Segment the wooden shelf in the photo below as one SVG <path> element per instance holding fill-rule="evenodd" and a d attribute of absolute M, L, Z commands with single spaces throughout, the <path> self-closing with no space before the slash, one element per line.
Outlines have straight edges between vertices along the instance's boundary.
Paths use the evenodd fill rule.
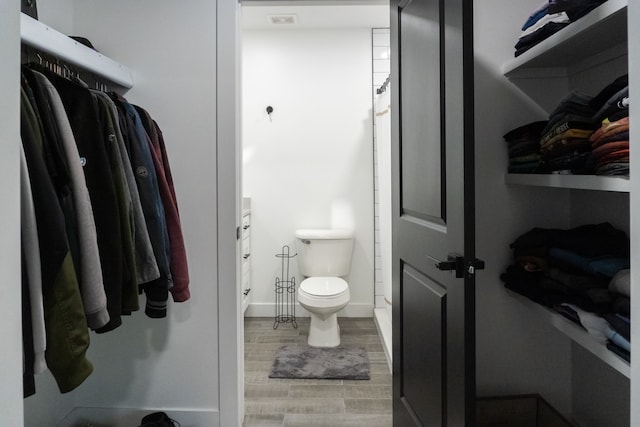
<path fill-rule="evenodd" d="M 506 291 L 509 295 L 524 305 L 544 321 L 549 324 L 614 369 L 626 377 L 630 379 L 630 364 L 606 348 L 606 346 L 595 340 L 588 332 L 578 325 L 552 310 L 546 307 L 536 303 L 521 295 L 511 291 Z"/>
<path fill-rule="evenodd" d="M 629 193 L 631 186 L 628 177 L 624 177 L 587 175 L 538 174 L 508 174 L 504 175 L 506 184 L 535 186 L 557 188 L 575 189 L 601 191 Z"/>
<path fill-rule="evenodd" d="M 133 77 L 129 69 L 100 53 L 84 45 L 23 13 L 21 13 L 21 41 L 25 44 L 55 56 L 71 64 L 75 65 L 98 75 L 126 89 L 133 88 Z"/>
<path fill-rule="evenodd" d="M 553 74 L 553 70 L 564 70 L 588 57 L 596 56 L 618 45 L 626 43 L 627 39 L 627 0 L 608 0 L 585 16 L 544 40 L 521 55 L 503 65 L 503 74 L 509 78 L 536 77 Z"/>

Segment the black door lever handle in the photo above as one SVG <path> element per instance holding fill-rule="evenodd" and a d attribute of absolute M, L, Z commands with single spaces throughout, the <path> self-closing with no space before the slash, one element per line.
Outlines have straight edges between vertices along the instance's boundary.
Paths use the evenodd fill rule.
<path fill-rule="evenodd" d="M 444 271 L 456 271 L 456 278 L 462 278 L 464 275 L 464 259 L 461 255 L 454 253 L 449 253 L 446 261 L 442 261 L 427 254 L 426 257 L 434 261 L 437 269 Z"/>

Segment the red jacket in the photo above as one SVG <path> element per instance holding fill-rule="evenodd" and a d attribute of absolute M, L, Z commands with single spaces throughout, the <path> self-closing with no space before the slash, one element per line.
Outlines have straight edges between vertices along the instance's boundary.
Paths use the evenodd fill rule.
<path fill-rule="evenodd" d="M 188 269 L 186 253 L 176 197 L 170 168 L 162 133 L 156 122 L 151 117 L 147 111 L 134 105 L 139 114 L 148 136 L 148 141 L 156 171 L 160 195 L 165 211 L 165 215 L 170 244 L 170 268 L 173 281 L 173 287 L 169 289 L 175 302 L 183 302 L 190 298 Z"/>

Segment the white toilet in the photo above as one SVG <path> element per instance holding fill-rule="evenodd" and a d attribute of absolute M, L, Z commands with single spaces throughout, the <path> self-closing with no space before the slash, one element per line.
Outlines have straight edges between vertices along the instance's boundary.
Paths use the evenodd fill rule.
<path fill-rule="evenodd" d="M 298 291 L 298 300 L 301 306 L 311 313 L 311 317 L 308 344 L 315 347 L 337 347 L 340 343 L 340 336 L 336 313 L 349 303 L 350 295 L 348 283 L 339 276 L 345 276 L 350 272 L 353 244 L 353 232 L 349 230 L 337 229 L 302 229 L 295 232 L 299 271 L 301 275 L 306 277 L 300 284 Z"/>

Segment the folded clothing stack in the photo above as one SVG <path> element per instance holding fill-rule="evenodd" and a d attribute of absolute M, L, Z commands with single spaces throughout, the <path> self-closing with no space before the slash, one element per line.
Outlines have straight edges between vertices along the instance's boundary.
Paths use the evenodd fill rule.
<path fill-rule="evenodd" d="M 629 100 L 628 75 L 623 75 L 612 82 L 599 93 L 592 101 L 592 107 L 598 108 L 593 117 L 600 127 L 591 135 L 590 140 L 592 147 L 592 153 L 587 166 L 599 175 L 629 175 Z"/>
<path fill-rule="evenodd" d="M 630 341 L 630 291 L 629 270 L 630 264 L 629 251 L 630 243 L 626 234 L 607 223 L 585 225 L 568 230 L 535 228 L 519 236 L 511 245 L 514 251 L 514 261 L 501 276 L 506 288 L 525 296 L 535 302 L 555 310 L 564 316 L 581 325 L 619 355 L 628 360 L 629 347 L 625 343 Z"/>
<path fill-rule="evenodd" d="M 503 137 L 508 145 L 509 164 L 508 171 L 512 173 L 561 173 L 570 174 L 629 175 L 629 105 L 628 74 L 615 79 L 593 97 L 576 90 L 566 95 L 551 113 L 547 121 L 537 121 L 519 127 L 510 131 Z"/>
<path fill-rule="evenodd" d="M 588 173 L 586 165 L 591 153 L 591 145 L 589 138 L 598 125 L 592 118 L 595 112 L 591 104 L 592 97 L 577 91 L 573 91 L 563 99 L 550 115 L 547 126 L 542 130 L 542 136 L 540 140 L 541 160 L 541 171 L 545 172 L 568 171 L 575 174 Z"/>
<path fill-rule="evenodd" d="M 541 132 L 547 124 L 547 121 L 537 121 L 519 127 L 512 130 L 503 136 L 504 140 L 507 142 L 509 161 L 508 171 L 511 173 L 535 173 L 539 171 L 540 161 L 540 148 L 539 144 Z"/>
<path fill-rule="evenodd" d="M 547 0 L 529 15 L 522 28 L 522 32 L 515 47 L 515 56 L 517 57 L 539 43 L 552 35 L 571 23 L 579 19 L 607 0 Z"/>

